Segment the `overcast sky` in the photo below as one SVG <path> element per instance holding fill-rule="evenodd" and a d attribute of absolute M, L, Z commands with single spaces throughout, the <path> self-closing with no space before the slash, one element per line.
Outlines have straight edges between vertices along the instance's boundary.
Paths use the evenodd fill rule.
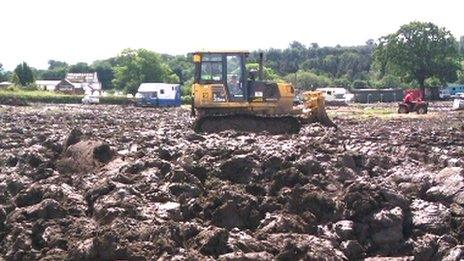
<path fill-rule="evenodd" d="M 306 45 L 316 42 L 321 46 L 348 45 L 362 45 L 369 39 L 377 39 L 381 36 L 396 31 L 401 25 L 414 20 L 432 22 L 451 31 L 458 38 L 464 34 L 464 1 L 460 0 L 316 0 L 312 1 L 296 0 L 235 0 L 231 1 L 211 0 L 169 0 L 163 1 L 142 0 L 0 0 L 0 62 L 10 71 L 19 63 L 24 61 L 37 68 L 47 68 L 47 61 L 51 59 L 75 63 L 81 61 L 90 63 L 97 59 L 103 59 L 114 56 L 124 48 L 144 48 L 162 53 L 182 54 L 199 49 L 265 49 L 270 47 L 285 48 L 291 41 L 296 40 Z"/>

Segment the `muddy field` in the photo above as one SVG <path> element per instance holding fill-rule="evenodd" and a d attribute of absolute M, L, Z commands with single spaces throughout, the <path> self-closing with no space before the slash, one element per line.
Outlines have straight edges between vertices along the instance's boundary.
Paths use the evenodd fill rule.
<path fill-rule="evenodd" d="M 464 112 L 448 112 L 447 104 L 435 104 L 428 115 L 397 116 L 389 106 L 333 108 L 329 113 L 338 125 L 338 130 L 317 124 L 307 125 L 296 135 L 243 134 L 229 131 L 218 134 L 200 135 L 193 132 L 188 109 L 145 109 L 119 106 L 37 105 L 21 107 L 1 106 L 0 112 L 0 255 L 6 260 L 113 260 L 118 259 L 141 260 L 202 260 L 209 259 L 232 260 L 356 260 L 368 257 L 400 257 L 404 260 L 461 260 L 464 255 Z"/>

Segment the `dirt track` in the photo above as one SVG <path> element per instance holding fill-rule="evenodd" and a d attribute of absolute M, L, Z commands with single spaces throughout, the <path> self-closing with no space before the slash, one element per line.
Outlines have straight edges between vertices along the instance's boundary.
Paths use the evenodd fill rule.
<path fill-rule="evenodd" d="M 171 259 L 280 260 L 310 259 L 353 260 L 365 257 L 390 256 L 421 260 L 458 260 L 464 257 L 464 116 L 461 112 L 448 112 L 442 103 L 425 116 L 379 113 L 379 117 L 365 117 L 367 110 L 344 108 L 329 112 L 339 126 L 338 131 L 315 124 L 306 126 L 296 135 L 270 135 L 244 134 L 228 131 L 220 134 L 200 135 L 192 132 L 188 109 L 146 109 L 118 106 L 38 105 L 23 107 L 0 106 L 0 255 L 7 260 L 62 259 L 81 260 L 148 259 Z"/>

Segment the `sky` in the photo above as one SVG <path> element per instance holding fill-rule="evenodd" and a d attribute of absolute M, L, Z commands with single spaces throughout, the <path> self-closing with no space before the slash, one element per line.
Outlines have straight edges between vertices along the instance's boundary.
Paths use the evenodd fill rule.
<path fill-rule="evenodd" d="M 6 69 L 13 70 L 16 65 L 23 61 L 38 69 L 47 69 L 49 59 L 63 61 L 73 64 L 77 62 L 90 62 L 115 56 L 125 48 L 144 48 L 160 53 L 183 54 L 197 50 L 210 49 L 243 49 L 250 50 L 274 48 L 285 48 L 293 41 L 298 41 L 306 45 L 317 42 L 320 46 L 334 46 L 338 44 L 345 46 L 362 45 L 369 39 L 375 39 L 398 30 L 401 25 L 414 21 L 423 21 L 432 22 L 451 31 L 457 39 L 464 34 L 464 0 L 315 0 L 227 0 L 168 0 L 162 1 L 148 0 L 0 0 L 0 61 Z"/>

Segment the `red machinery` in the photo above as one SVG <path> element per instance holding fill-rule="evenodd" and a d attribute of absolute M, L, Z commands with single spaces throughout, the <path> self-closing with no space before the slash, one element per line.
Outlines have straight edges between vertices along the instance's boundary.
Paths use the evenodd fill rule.
<path fill-rule="evenodd" d="M 399 103 L 398 106 L 398 113 L 403 113 L 416 112 L 419 114 L 426 114 L 428 111 L 428 103 L 423 100 L 422 92 L 420 90 L 416 89 L 412 89 L 408 90 L 404 90 L 404 97 L 403 102 Z"/>

